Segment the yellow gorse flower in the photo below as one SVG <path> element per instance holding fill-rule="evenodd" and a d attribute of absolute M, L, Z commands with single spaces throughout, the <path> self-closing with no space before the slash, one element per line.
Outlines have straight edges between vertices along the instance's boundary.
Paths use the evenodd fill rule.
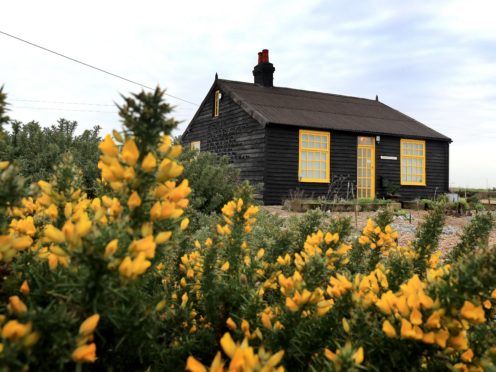
<path fill-rule="evenodd" d="M 9 297 L 9 304 L 8 306 L 11 311 L 17 314 L 22 314 L 26 312 L 27 312 L 27 307 L 21 299 L 17 296 L 13 296 Z"/>
<path fill-rule="evenodd" d="M 89 344 L 80 346 L 73 351 L 72 355 L 72 359 L 77 363 L 82 363 L 87 362 L 92 363 L 96 361 L 96 345 L 95 343 L 91 343 Z"/>
<path fill-rule="evenodd" d="M 136 191 L 133 191 L 133 192 L 129 198 L 127 203 L 129 208 L 132 209 L 134 209 L 140 206 L 141 204 L 141 199 L 139 195 Z"/>
<path fill-rule="evenodd" d="M 127 164 L 132 167 L 136 164 L 139 157 L 139 151 L 134 140 L 130 139 L 125 142 L 121 152 L 122 160 Z"/>
<path fill-rule="evenodd" d="M 28 295 L 30 292 L 30 288 L 28 283 L 27 280 L 24 280 L 20 288 L 20 292 L 25 295 Z"/>
<path fill-rule="evenodd" d="M 93 315 L 87 318 L 81 325 L 79 329 L 79 333 L 84 336 L 86 336 L 92 334 L 96 328 L 100 319 L 100 315 L 98 314 L 93 314 Z"/>
<path fill-rule="evenodd" d="M 109 134 L 107 134 L 102 142 L 100 143 L 99 148 L 101 152 L 105 155 L 109 156 L 114 157 L 118 155 L 118 149 L 112 138 Z"/>
<path fill-rule="evenodd" d="M 16 320 L 9 320 L 2 328 L 2 333 L 1 331 L 2 338 L 14 341 L 24 337 L 28 335 L 31 331 L 32 327 L 31 323 L 23 324 Z"/>
<path fill-rule="evenodd" d="M 156 167 L 157 166 L 157 162 L 155 156 L 151 153 L 149 152 L 145 157 L 142 162 L 141 166 L 143 170 L 143 171 L 148 172 L 148 173 L 153 171 Z"/>
<path fill-rule="evenodd" d="M 460 311 L 460 312 L 463 317 L 476 323 L 484 323 L 486 320 L 484 311 L 482 307 L 483 306 L 476 306 L 470 302 L 469 301 L 465 301 L 463 306 Z"/>

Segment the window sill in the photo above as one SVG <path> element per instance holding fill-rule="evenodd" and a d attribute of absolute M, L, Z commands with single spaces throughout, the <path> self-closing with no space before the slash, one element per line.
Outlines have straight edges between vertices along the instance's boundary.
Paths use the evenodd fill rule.
<path fill-rule="evenodd" d="M 425 187 L 426 185 L 426 183 L 400 183 L 400 186 L 421 186 Z"/>

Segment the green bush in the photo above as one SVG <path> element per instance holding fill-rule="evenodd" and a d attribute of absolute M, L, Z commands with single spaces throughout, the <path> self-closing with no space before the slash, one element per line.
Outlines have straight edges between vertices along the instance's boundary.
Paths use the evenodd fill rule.
<path fill-rule="evenodd" d="M 219 212 L 223 205 L 234 197 L 241 183 L 239 177 L 239 171 L 230 165 L 228 158 L 224 157 L 208 152 L 200 152 L 193 150 L 186 150 L 182 155 L 181 160 L 184 167 L 184 171 L 182 177 L 189 180 L 191 188 L 194 190 L 190 198 L 190 202 L 191 208 L 197 211 L 208 214 L 212 212 Z"/>
<path fill-rule="evenodd" d="M 99 134 L 101 129 L 97 126 L 90 130 L 85 130 L 82 134 L 76 135 L 77 122 L 60 119 L 57 124 L 47 128 L 43 128 L 36 122 L 30 122 L 26 124 L 16 121 L 11 122 L 12 130 L 7 134 L 5 147 L 0 150 L 0 157 L 13 161 L 17 161 L 21 173 L 29 184 L 42 179 L 49 179 L 54 171 L 53 167 L 61 161 L 65 153 L 71 154 L 77 167 L 83 172 L 83 182 L 82 189 L 90 195 L 95 196 L 98 185 L 99 171 L 97 167 L 99 153 L 98 145 L 101 140 Z"/>

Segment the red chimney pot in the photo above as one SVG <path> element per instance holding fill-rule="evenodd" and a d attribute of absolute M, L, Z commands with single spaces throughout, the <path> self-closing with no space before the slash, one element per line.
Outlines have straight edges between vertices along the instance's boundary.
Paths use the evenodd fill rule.
<path fill-rule="evenodd" d="M 258 63 L 259 65 L 262 61 L 262 52 L 258 52 Z"/>
<path fill-rule="evenodd" d="M 268 49 L 263 49 L 262 52 L 262 62 L 268 63 L 269 61 L 269 53 Z"/>

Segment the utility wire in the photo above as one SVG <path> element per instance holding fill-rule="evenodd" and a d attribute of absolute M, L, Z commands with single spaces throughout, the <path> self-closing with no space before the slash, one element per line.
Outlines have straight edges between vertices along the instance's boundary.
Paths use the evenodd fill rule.
<path fill-rule="evenodd" d="M 58 101 L 38 100 L 18 99 L 9 99 L 9 101 L 24 102 L 45 103 L 68 104 L 66 105 L 79 105 L 98 106 L 102 106 L 115 107 L 115 105 L 109 104 L 88 103 L 78 102 L 68 102 Z"/>
<path fill-rule="evenodd" d="M 59 108 L 45 107 L 21 106 L 13 105 L 14 108 L 19 109 L 40 110 L 62 111 L 69 111 L 82 112 L 103 113 L 108 113 L 119 114 L 117 113 L 119 112 L 115 111 L 91 110 L 79 109 Z M 182 112 L 183 116 L 184 115 L 192 114 L 192 112 Z"/>
<path fill-rule="evenodd" d="M 153 90 L 155 89 L 148 86 L 132 80 L 126 78 L 108 71 L 78 60 L 57 52 L 36 44 L 0 30 L 0 33 L 30 45 L 59 56 L 93 69 L 123 80 L 142 87 L 148 89 Z M 200 106 L 195 103 L 181 98 L 167 93 L 165 95 L 196 106 Z"/>
<path fill-rule="evenodd" d="M 10 99 L 7 101 L 19 102 L 42 103 L 62 104 L 67 105 L 76 105 L 91 106 L 95 106 L 116 107 L 116 105 L 114 104 L 89 103 L 87 102 L 70 102 L 62 101 L 40 100 L 18 99 Z M 193 112 L 190 110 L 196 110 L 195 108 L 189 107 L 174 107 L 172 112 L 178 112 L 182 111 Z M 16 107 L 20 107 L 15 105 L 14 105 Z"/>
<path fill-rule="evenodd" d="M 59 108 L 37 107 L 25 106 L 24 106 L 14 106 L 15 108 L 20 109 L 25 109 L 44 110 L 67 111 L 87 112 L 102 113 L 110 113 L 117 114 L 117 111 L 112 111 L 92 110 L 73 109 Z"/>

